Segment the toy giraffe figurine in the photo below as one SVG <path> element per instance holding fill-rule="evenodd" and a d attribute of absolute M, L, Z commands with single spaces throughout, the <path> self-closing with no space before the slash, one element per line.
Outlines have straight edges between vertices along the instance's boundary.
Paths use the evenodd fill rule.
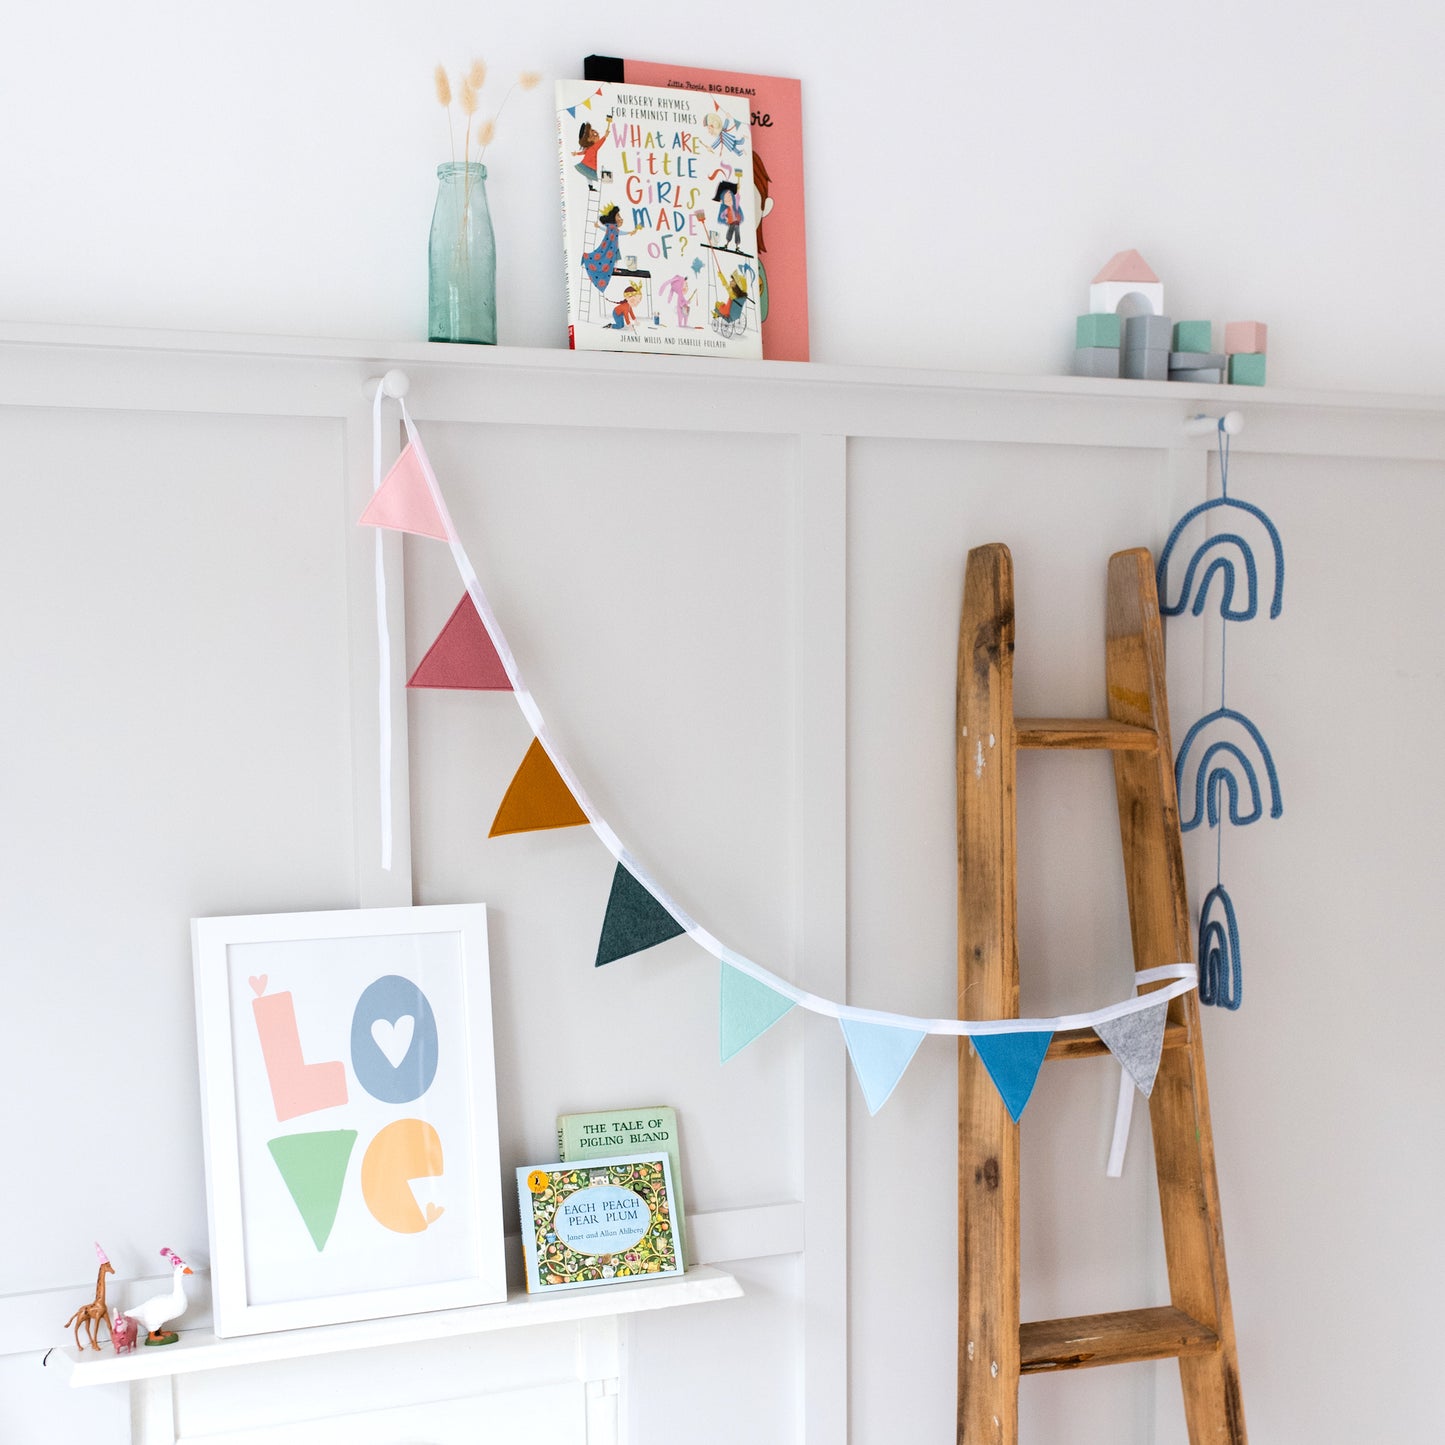
<path fill-rule="evenodd" d="M 113 1266 L 97 1241 L 95 1248 L 100 1264 L 97 1278 L 94 1301 L 80 1308 L 66 1323 L 66 1327 L 74 1326 L 76 1345 L 77 1349 L 83 1348 L 80 1343 L 79 1332 L 83 1323 L 87 1329 L 90 1347 L 99 1352 L 98 1335 L 98 1325 L 105 1324 L 108 1336 L 111 1332 L 106 1303 L 106 1276 L 114 1273 Z"/>

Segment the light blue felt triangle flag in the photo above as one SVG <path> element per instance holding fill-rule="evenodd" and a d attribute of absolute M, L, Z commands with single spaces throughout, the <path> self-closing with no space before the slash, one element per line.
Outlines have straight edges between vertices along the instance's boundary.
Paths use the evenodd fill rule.
<path fill-rule="evenodd" d="M 923 1032 L 841 1018 L 840 1022 L 851 1060 L 870 1113 L 874 1116 L 888 1100 L 925 1036 Z"/>
<path fill-rule="evenodd" d="M 794 1006 L 793 1001 L 723 961 L 721 965 L 720 990 L 720 1020 L 719 1024 L 721 1061 L 726 1062 L 770 1027 Z"/>
<path fill-rule="evenodd" d="M 1022 1031 L 1017 1033 L 974 1035 L 970 1040 L 992 1079 L 1015 1122 L 1019 1120 L 1030 1098 L 1052 1037 L 1052 1031 Z"/>

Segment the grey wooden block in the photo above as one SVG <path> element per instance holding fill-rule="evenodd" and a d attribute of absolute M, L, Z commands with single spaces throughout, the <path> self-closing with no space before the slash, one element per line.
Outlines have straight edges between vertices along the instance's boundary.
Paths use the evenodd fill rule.
<path fill-rule="evenodd" d="M 1170 370 L 1225 369 L 1226 357 L 1221 353 L 1171 352 L 1169 359 Z"/>
<path fill-rule="evenodd" d="M 1171 369 L 1168 374 L 1168 381 L 1204 384 L 1223 384 L 1224 373 L 1222 368 Z"/>
<path fill-rule="evenodd" d="M 1124 351 L 1141 350 L 1161 350 L 1167 354 L 1172 347 L 1172 323 L 1168 317 L 1155 315 L 1127 316 L 1124 323 L 1123 347 Z"/>
<path fill-rule="evenodd" d="M 1169 371 L 1168 363 L 1169 353 L 1167 349 L 1133 349 L 1122 352 L 1121 376 L 1131 379 L 1167 380 Z"/>
<path fill-rule="evenodd" d="M 1075 349 L 1073 370 L 1075 375 L 1118 378 L 1120 372 L 1120 351 L 1113 347 L 1080 347 Z"/>

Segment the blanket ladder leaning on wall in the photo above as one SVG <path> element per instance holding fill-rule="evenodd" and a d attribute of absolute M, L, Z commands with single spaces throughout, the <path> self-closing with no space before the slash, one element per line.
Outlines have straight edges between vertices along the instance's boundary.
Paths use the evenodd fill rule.
<path fill-rule="evenodd" d="M 1150 1105 L 1171 1298 L 1170 1306 L 1020 1324 L 1018 1128 L 967 1039 L 959 1039 L 959 1310 L 958 1435 L 961 1445 L 1016 1445 L 1018 1384 L 1021 1374 L 1178 1356 L 1191 1445 L 1246 1445 L 1210 1123 L 1197 993 L 1190 991 L 1170 1003 L 1162 1058 Z M 1144 548 L 1115 554 L 1108 572 L 1106 667 L 1109 719 L 1014 719 L 1012 693 L 1014 610 L 1011 554 L 994 544 L 970 551 L 966 573 L 957 676 L 960 1018 L 1019 1016 L 1016 878 L 1016 749 L 1108 749 L 1113 757 L 1136 970 L 1192 959 L 1192 944 L 1166 701 L 1163 642 L 1152 560 Z M 1079 1057 L 1106 1051 L 1091 1029 L 1055 1035 L 1047 1058 Z"/>

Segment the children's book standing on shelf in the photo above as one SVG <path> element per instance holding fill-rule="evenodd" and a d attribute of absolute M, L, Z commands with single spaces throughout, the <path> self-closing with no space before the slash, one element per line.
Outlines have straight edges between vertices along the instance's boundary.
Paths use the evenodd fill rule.
<path fill-rule="evenodd" d="M 558 81 L 556 93 L 570 343 L 571 348 L 761 358 L 760 284 L 748 104 L 739 98 L 626 84 Z"/>
<path fill-rule="evenodd" d="M 683 1274 L 683 1260 L 674 1225 L 675 1210 L 669 1159 L 660 1151 L 578 1164 L 559 1163 L 518 1169 L 517 1178 L 527 1289 L 532 1293 L 600 1285 L 632 1279 Z"/>
<path fill-rule="evenodd" d="M 740 98 L 750 107 L 754 203 L 757 212 L 758 300 L 764 359 L 807 361 L 809 356 L 801 86 L 800 80 L 591 54 L 584 62 L 584 77 L 594 81 L 635 83 Z"/>
<path fill-rule="evenodd" d="M 674 1222 L 681 1254 L 686 1259 L 686 1231 L 678 1125 L 675 1110 L 667 1106 L 649 1106 L 644 1108 L 561 1115 L 557 1119 L 558 1155 L 563 1161 L 578 1162 L 638 1153 L 643 1150 L 663 1149 L 669 1156 L 674 1204 Z"/>

